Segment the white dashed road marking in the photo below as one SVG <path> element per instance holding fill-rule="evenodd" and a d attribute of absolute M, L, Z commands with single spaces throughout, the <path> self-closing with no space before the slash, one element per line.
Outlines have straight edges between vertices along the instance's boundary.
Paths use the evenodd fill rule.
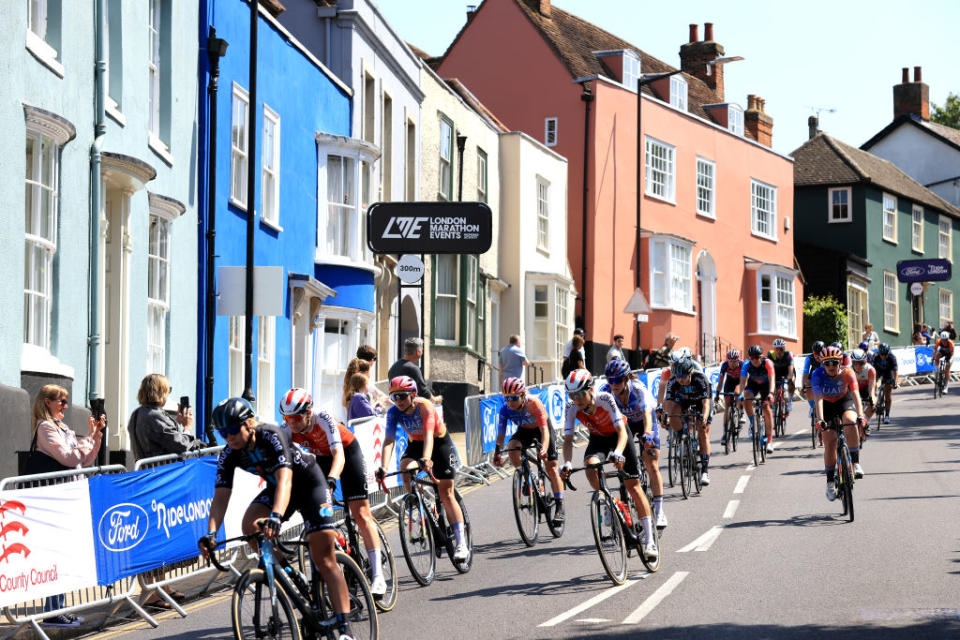
<path fill-rule="evenodd" d="M 723 525 L 716 525 L 689 544 L 677 550 L 678 554 L 692 551 L 702 552 L 707 551 L 720 535 L 724 527 Z"/>
<path fill-rule="evenodd" d="M 744 493 L 744 491 L 751 477 L 752 476 L 746 475 L 741 475 L 734 489 L 733 494 L 740 494 Z"/>
<path fill-rule="evenodd" d="M 687 576 L 690 572 L 676 572 L 660 587 L 652 594 L 634 611 L 623 621 L 623 624 L 634 624 L 639 622 L 647 615 L 662 601 L 672 593 L 676 588 Z"/>
<path fill-rule="evenodd" d="M 638 579 L 630 579 L 622 585 L 618 585 L 600 593 L 564 613 L 557 616 L 539 625 L 539 627 L 551 627 L 576 616 L 606 599 L 611 597 L 623 591 L 639 581 Z M 646 578 L 646 574 L 639 579 Z"/>
<path fill-rule="evenodd" d="M 732 519 L 734 516 L 740 503 L 740 500 L 730 500 L 723 514 L 722 519 Z"/>

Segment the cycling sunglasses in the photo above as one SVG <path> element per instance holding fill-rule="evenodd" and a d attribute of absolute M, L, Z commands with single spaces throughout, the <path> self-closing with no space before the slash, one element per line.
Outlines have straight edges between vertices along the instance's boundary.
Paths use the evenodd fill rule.
<path fill-rule="evenodd" d="M 237 424 L 223 428 L 217 430 L 220 435 L 225 438 L 229 436 L 235 435 L 239 433 L 245 423 L 242 422 Z"/>
<path fill-rule="evenodd" d="M 522 395 L 517 394 L 514 394 L 510 395 L 505 395 L 504 397 L 506 401 L 510 402 L 514 402 L 519 401 L 522 397 Z"/>
<path fill-rule="evenodd" d="M 572 400 L 578 400 L 583 399 L 587 397 L 587 391 L 578 391 L 576 392 L 572 392 L 568 393 L 568 397 Z"/>
<path fill-rule="evenodd" d="M 395 392 L 390 394 L 390 398 L 394 403 L 399 401 L 408 399 L 412 394 L 408 392 Z"/>
<path fill-rule="evenodd" d="M 832 359 L 828 360 L 823 360 L 821 364 L 824 366 L 839 366 L 840 362 L 840 361 L 835 359 Z"/>
<path fill-rule="evenodd" d="M 627 376 L 617 376 L 613 377 L 609 377 L 607 381 L 613 384 L 620 384 L 626 381 L 627 380 Z"/>

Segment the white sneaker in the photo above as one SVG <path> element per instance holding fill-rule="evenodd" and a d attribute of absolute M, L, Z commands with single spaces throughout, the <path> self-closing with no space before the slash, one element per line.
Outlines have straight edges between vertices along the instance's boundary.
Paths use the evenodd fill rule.
<path fill-rule="evenodd" d="M 834 485 L 833 481 L 828 481 L 826 484 L 826 496 L 829 501 L 833 501 L 836 499 L 837 495 Z"/>
<path fill-rule="evenodd" d="M 859 462 L 854 464 L 854 475 L 855 479 L 859 479 L 863 477 L 864 473 L 862 467 Z"/>
<path fill-rule="evenodd" d="M 774 452 L 774 450 L 771 444 L 769 442 L 766 446 L 766 453 L 769 454 L 775 453 Z"/>
<path fill-rule="evenodd" d="M 883 424 L 890 424 L 890 419 L 888 415 L 883 417 Z"/>
<path fill-rule="evenodd" d="M 470 553 L 465 541 L 461 541 L 456 547 L 454 554 L 454 560 L 459 561 L 466 561 L 469 557 Z"/>
<path fill-rule="evenodd" d="M 710 478 L 708 472 L 704 471 L 703 473 L 702 471 L 700 478 L 700 482 L 702 486 L 708 486 L 710 483 Z"/>
<path fill-rule="evenodd" d="M 370 591 L 372 595 L 377 596 L 383 596 L 386 592 L 386 584 L 385 580 L 381 574 L 374 579 L 370 585 Z"/>
<path fill-rule="evenodd" d="M 646 559 L 652 561 L 657 560 L 659 556 L 659 551 L 655 541 L 651 540 L 642 545 L 643 554 Z"/>
<path fill-rule="evenodd" d="M 668 520 L 666 516 L 664 511 L 661 510 L 660 512 L 656 514 L 656 524 L 655 526 L 659 529 L 665 529 L 668 525 Z"/>

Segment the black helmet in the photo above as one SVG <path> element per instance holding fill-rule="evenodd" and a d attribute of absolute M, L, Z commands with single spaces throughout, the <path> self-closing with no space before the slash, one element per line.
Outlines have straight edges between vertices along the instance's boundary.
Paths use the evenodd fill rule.
<path fill-rule="evenodd" d="M 687 377 L 695 369 L 695 365 L 693 361 L 687 358 L 682 359 L 674 362 L 671 368 L 673 376 L 679 378 Z"/>
<path fill-rule="evenodd" d="M 837 341 L 835 341 L 830 344 L 831 348 L 832 347 L 843 350 L 843 346 L 841 342 Z"/>
<path fill-rule="evenodd" d="M 751 358 L 758 357 L 763 355 L 763 348 L 759 345 L 752 345 L 748 348 L 747 353 L 748 357 Z"/>
<path fill-rule="evenodd" d="M 878 345 L 877 350 L 878 354 L 885 356 L 890 353 L 890 347 L 888 343 L 883 342 Z"/>
<path fill-rule="evenodd" d="M 212 413 L 212 419 L 217 430 L 228 430 L 242 425 L 246 420 L 255 416 L 255 413 L 251 405 L 246 399 L 239 397 L 231 397 L 220 402 L 214 409 Z"/>
<path fill-rule="evenodd" d="M 819 354 L 823 349 L 825 345 L 823 341 L 818 340 L 812 343 L 811 349 L 812 353 Z"/>

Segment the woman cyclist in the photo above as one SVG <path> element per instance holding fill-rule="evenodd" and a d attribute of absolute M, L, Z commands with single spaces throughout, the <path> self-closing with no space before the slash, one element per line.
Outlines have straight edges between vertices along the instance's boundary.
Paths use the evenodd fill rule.
<path fill-rule="evenodd" d="M 746 400 L 745 407 L 752 432 L 755 425 L 753 398 L 758 395 L 761 397 L 765 431 L 763 443 L 768 454 L 772 453 L 773 423 L 771 403 L 773 397 L 775 374 L 772 362 L 763 356 L 763 351 L 760 345 L 753 345 L 748 348 L 747 354 L 749 359 L 744 364 L 741 370 L 741 400 Z"/>
<path fill-rule="evenodd" d="M 819 428 L 823 434 L 824 454 L 824 463 L 826 474 L 826 497 L 831 501 L 836 498 L 834 479 L 837 460 L 836 443 L 836 434 L 831 430 L 826 429 L 827 422 L 839 417 L 843 423 L 856 479 L 864 476 L 860 461 L 858 424 L 864 420 L 860 394 L 854 392 L 858 387 L 856 376 L 852 369 L 841 366 L 844 356 L 843 350 L 831 346 L 824 349 L 822 357 L 822 366 L 813 373 L 812 382 L 815 400 L 815 410 Z"/>
<path fill-rule="evenodd" d="M 742 411 L 743 407 L 742 401 L 737 398 L 740 381 L 740 373 L 744 363 L 739 350 L 734 348 L 727 351 L 726 360 L 721 365 L 719 372 L 718 382 L 714 398 L 714 403 L 718 402 L 721 392 L 724 396 L 724 426 L 735 401 Z M 721 445 L 726 445 L 726 430 L 721 440 Z M 741 426 L 737 425 L 738 431 Z"/>

